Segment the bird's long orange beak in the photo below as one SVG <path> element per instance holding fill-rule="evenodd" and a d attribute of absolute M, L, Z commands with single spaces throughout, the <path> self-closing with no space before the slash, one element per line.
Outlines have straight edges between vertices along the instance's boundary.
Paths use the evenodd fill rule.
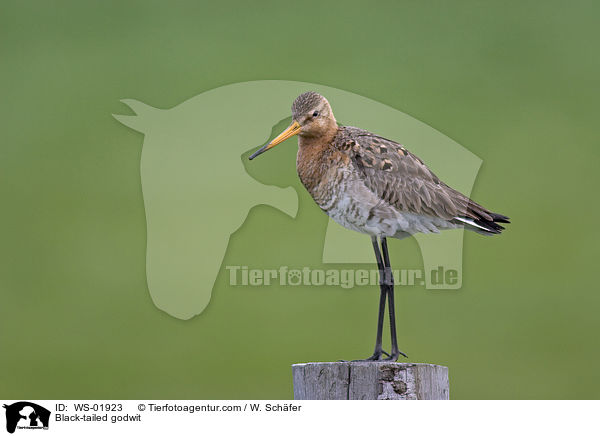
<path fill-rule="evenodd" d="M 296 121 L 292 121 L 294 122 L 279 135 L 270 142 L 258 150 L 249 157 L 249 161 L 253 159 L 259 155 L 272 148 L 289 138 L 296 135 L 300 132 L 301 128 L 300 124 Z"/>

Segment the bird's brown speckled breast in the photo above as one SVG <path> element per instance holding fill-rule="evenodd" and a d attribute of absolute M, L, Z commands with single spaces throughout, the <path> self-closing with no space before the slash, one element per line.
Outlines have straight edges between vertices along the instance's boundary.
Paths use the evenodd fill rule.
<path fill-rule="evenodd" d="M 318 205 L 322 209 L 327 212 L 333 200 L 338 196 L 339 190 L 348 174 L 351 163 L 350 157 L 332 143 L 322 144 L 304 144 L 299 146 L 297 158 L 297 172 L 302 183 Z"/>
<path fill-rule="evenodd" d="M 297 159 L 297 170 L 301 181 L 321 209 L 334 220 L 345 227 L 359 232 L 372 233 L 366 229 L 372 208 L 380 201 L 365 186 L 358 176 L 350 155 L 351 145 L 344 130 L 340 129 L 335 137 L 329 141 L 320 143 L 300 143 Z"/>

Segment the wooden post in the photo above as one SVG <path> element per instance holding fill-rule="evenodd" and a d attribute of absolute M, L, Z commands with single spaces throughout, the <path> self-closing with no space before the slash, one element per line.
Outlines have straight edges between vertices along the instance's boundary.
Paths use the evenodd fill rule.
<path fill-rule="evenodd" d="M 443 366 L 421 363 L 402 363 L 379 361 L 377 362 L 338 362 L 304 363 L 292 365 L 294 396 L 294 400 L 449 400 L 449 389 L 448 368 Z"/>

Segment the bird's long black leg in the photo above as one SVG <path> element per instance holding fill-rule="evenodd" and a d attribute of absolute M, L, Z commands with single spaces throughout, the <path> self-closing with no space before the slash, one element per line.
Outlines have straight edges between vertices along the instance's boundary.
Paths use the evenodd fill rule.
<path fill-rule="evenodd" d="M 377 330 L 375 347 L 373 355 L 363 360 L 380 360 L 383 353 L 386 354 L 382 349 L 382 343 L 383 327 L 385 311 L 387 288 L 383 281 L 384 273 L 384 265 L 380 251 L 378 241 L 376 237 L 372 237 L 372 242 L 378 267 L 380 279 L 380 295 Z"/>
<path fill-rule="evenodd" d="M 381 237 L 381 243 L 383 255 L 384 273 L 384 279 L 383 281 L 386 286 L 389 310 L 391 343 L 392 347 L 390 356 L 386 360 L 396 361 L 401 353 L 404 357 L 408 357 L 404 353 L 400 351 L 398 347 L 396 326 L 395 313 L 394 290 L 394 279 L 389 256 L 386 237 Z"/>

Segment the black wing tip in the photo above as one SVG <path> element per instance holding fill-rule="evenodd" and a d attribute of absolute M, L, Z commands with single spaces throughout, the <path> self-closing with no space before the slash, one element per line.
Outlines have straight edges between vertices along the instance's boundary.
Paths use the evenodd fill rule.
<path fill-rule="evenodd" d="M 485 229 L 483 233 L 492 235 L 495 234 L 501 234 L 505 227 L 497 223 L 510 223 L 510 218 L 504 215 L 489 212 L 488 215 L 491 216 L 492 220 L 488 220 L 482 219 L 475 220 L 475 223 Z"/>
<path fill-rule="evenodd" d="M 492 216 L 493 222 L 507 223 L 510 223 L 510 218 L 507 216 L 500 214 L 494 213 L 490 213 L 491 218 Z"/>

